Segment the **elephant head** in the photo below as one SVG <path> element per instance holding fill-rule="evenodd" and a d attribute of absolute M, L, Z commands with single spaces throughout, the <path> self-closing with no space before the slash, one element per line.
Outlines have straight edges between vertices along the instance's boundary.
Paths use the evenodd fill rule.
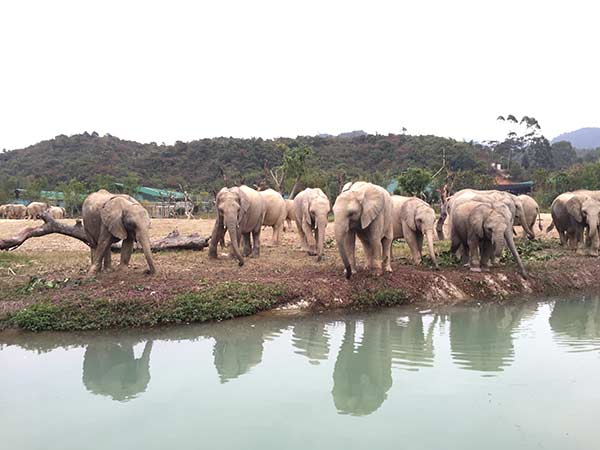
<path fill-rule="evenodd" d="M 333 208 L 335 219 L 335 237 L 342 261 L 344 265 L 346 274 L 346 278 L 350 279 L 353 270 L 352 265 L 354 257 L 349 247 L 349 239 L 353 239 L 353 232 L 361 231 L 367 229 L 378 216 L 383 212 L 385 204 L 385 200 L 384 196 L 388 194 L 378 189 L 372 184 L 364 182 L 358 182 L 348 186 L 344 186 L 344 190 L 337 198 Z"/>
<path fill-rule="evenodd" d="M 301 209 L 301 227 L 304 234 L 310 243 L 309 254 L 314 254 L 316 244 L 316 249 L 317 261 L 321 260 L 323 255 L 325 235 L 326 228 L 328 224 L 328 215 L 331 208 L 329 200 L 322 190 L 317 188 L 307 188 L 296 197 Z M 316 243 L 312 237 L 311 230 L 315 230 Z"/>
<path fill-rule="evenodd" d="M 209 257 L 216 258 L 217 254 L 217 245 L 222 239 L 227 228 L 230 237 L 232 250 L 235 257 L 241 266 L 245 263 L 239 247 L 241 235 L 240 230 L 240 225 L 244 220 L 250 206 L 249 200 L 246 194 L 238 187 L 232 188 L 224 188 L 217 194 L 216 199 L 217 216 L 210 241 L 209 252 Z"/>
<path fill-rule="evenodd" d="M 119 240 L 124 240 L 129 239 L 136 240 L 141 246 L 148 265 L 147 273 L 152 274 L 156 272 L 152 256 L 149 232 L 151 224 L 150 218 L 148 212 L 138 201 L 127 195 L 115 195 L 105 202 L 100 212 L 102 223 L 108 230 L 110 234 Z"/>
<path fill-rule="evenodd" d="M 505 239 L 508 227 L 507 218 L 508 209 L 503 205 L 498 203 L 494 206 L 486 205 L 480 205 L 469 218 L 470 222 L 471 230 L 474 231 L 480 240 L 488 240 L 492 245 L 495 257 L 500 257 L 507 243 Z"/>
<path fill-rule="evenodd" d="M 427 238 L 428 252 L 435 266 L 438 266 L 435 256 L 434 243 L 434 225 L 436 221 L 435 212 L 431 206 L 422 200 L 417 198 L 412 198 L 404 203 L 401 208 L 401 215 L 409 228 L 415 232 L 417 231 Z"/>
<path fill-rule="evenodd" d="M 566 207 L 569 214 L 579 225 L 588 229 L 589 253 L 597 257 L 600 238 L 599 240 L 598 228 L 600 225 L 600 203 L 587 195 L 575 194 L 566 202 Z"/>
<path fill-rule="evenodd" d="M 522 201 L 517 196 L 510 194 L 510 196 L 514 203 L 515 207 L 515 219 L 518 219 L 519 222 L 527 235 L 528 239 L 534 239 L 535 235 L 529 224 Z"/>

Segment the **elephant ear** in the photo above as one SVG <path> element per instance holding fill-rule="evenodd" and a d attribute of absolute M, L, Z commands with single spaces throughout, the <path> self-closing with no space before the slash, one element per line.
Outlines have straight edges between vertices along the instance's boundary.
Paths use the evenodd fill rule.
<path fill-rule="evenodd" d="M 362 206 L 361 226 L 364 230 L 373 222 L 383 210 L 384 204 L 385 203 L 384 194 L 378 190 L 372 187 L 367 187 L 367 188 L 358 192 L 358 199 Z"/>
<path fill-rule="evenodd" d="M 566 206 L 567 212 L 578 222 L 582 222 L 583 218 L 581 210 L 582 203 L 580 197 L 575 196 L 567 201 Z"/>
<path fill-rule="evenodd" d="M 247 213 L 250 206 L 250 203 L 247 195 L 241 189 L 237 188 L 238 195 L 240 200 L 240 207 L 243 214 Z"/>
<path fill-rule="evenodd" d="M 469 220 L 470 230 L 480 239 L 484 238 L 485 234 L 484 229 L 484 222 L 487 217 L 491 213 L 492 209 L 486 205 L 479 205 L 472 210 L 469 216 Z"/>
<path fill-rule="evenodd" d="M 415 218 L 418 212 L 418 207 L 412 209 L 412 214 L 406 214 L 408 211 L 408 205 L 413 202 L 409 201 L 408 201 L 403 204 L 401 211 L 405 214 L 401 214 L 401 215 L 410 229 L 413 231 L 417 230 L 416 222 Z"/>
<path fill-rule="evenodd" d="M 303 197 L 302 202 L 302 212 L 304 221 L 309 225 L 313 224 L 312 223 L 310 212 L 310 203 L 308 199 Z"/>
<path fill-rule="evenodd" d="M 123 199 L 113 198 L 104 204 L 100 213 L 102 222 L 113 236 L 121 240 L 125 240 L 127 237 L 127 232 L 123 224 Z"/>

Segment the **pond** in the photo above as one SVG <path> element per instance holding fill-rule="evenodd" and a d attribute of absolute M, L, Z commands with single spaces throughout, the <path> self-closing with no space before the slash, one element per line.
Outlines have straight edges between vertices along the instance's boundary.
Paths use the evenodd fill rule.
<path fill-rule="evenodd" d="M 247 449 L 438 449 L 583 449 L 600 448 L 600 433 L 597 422 L 600 399 L 600 299 L 594 296 L 500 305 L 447 308 L 432 312 L 409 309 L 386 309 L 375 312 L 301 317 L 260 316 L 218 323 L 130 332 L 84 333 L 0 334 L 0 433 L 2 449 L 163 449 L 168 448 Z"/>

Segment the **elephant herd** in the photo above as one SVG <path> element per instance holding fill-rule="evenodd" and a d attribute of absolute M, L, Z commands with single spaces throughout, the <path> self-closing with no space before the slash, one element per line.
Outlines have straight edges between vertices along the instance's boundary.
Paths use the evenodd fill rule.
<path fill-rule="evenodd" d="M 55 219 L 62 219 L 66 217 L 66 212 L 64 208 L 56 206 L 49 206 L 48 204 L 40 202 L 32 202 L 26 206 L 22 204 L 10 204 L 0 205 L 0 219 L 38 219 L 41 213 L 48 211 L 51 217 Z"/>
<path fill-rule="evenodd" d="M 392 241 L 401 238 L 407 242 L 415 266 L 421 263 L 424 240 L 433 266 L 438 267 L 434 246 L 434 228 L 439 240 L 444 239 L 443 225 L 449 219 L 451 252 L 473 271 L 488 270 L 500 257 L 505 247 L 511 252 L 522 275 L 526 278 L 526 272 L 513 238 L 513 225 L 521 225 L 525 236 L 533 240 L 536 219 L 542 230 L 539 208 L 534 199 L 525 195 L 516 196 L 505 191 L 464 189 L 447 198 L 438 221 L 433 207 L 419 198 L 390 195 L 384 188 L 368 182 L 358 181 L 345 184 L 332 207 L 326 194 L 319 188 L 307 188 L 296 195 L 293 200 L 285 200 L 278 192 L 271 189 L 258 191 L 245 185 L 221 189 L 216 196 L 217 215 L 210 240 L 208 257 L 215 260 L 219 243 L 223 246 L 225 234 L 229 234 L 231 255 L 242 266 L 246 257 L 260 257 L 261 233 L 264 227 L 273 227 L 273 245 L 278 245 L 281 231 L 295 223 L 302 249 L 318 261 L 322 260 L 330 210 L 335 215 L 334 234 L 347 279 L 357 271 L 355 248 L 357 237 L 363 246 L 367 269 L 376 272 L 391 272 Z M 92 250 L 90 275 L 111 267 L 110 255 L 111 243 L 123 241 L 120 267 L 126 267 L 130 260 L 134 242 L 139 241 L 148 265 L 147 273 L 155 273 L 149 238 L 150 218 L 145 208 L 131 196 L 101 190 L 86 197 L 82 208 L 83 226 Z M 578 254 L 598 255 L 600 243 L 600 191 L 580 190 L 559 195 L 552 204 L 552 222 L 547 231 L 556 226 L 562 244 L 577 250 Z M 55 210 L 42 203 L 31 203 L 27 208 L 21 205 L 3 205 L 0 210 L 2 217 L 14 218 L 15 206 L 22 206 L 27 217 L 36 218 L 45 210 Z"/>
<path fill-rule="evenodd" d="M 225 233 L 229 233 L 233 255 L 241 266 L 247 256 L 259 257 L 260 251 L 260 235 L 263 225 L 273 227 L 274 244 L 278 243 L 279 233 L 285 222 L 295 221 L 303 250 L 321 260 L 329 211 L 333 209 L 335 238 L 347 279 L 357 271 L 355 248 L 357 237 L 363 245 L 367 269 L 378 272 L 391 272 L 392 240 L 402 238 L 408 243 L 414 264 L 421 264 L 423 241 L 427 240 L 427 249 L 434 266 L 438 267 L 433 243 L 436 214 L 431 206 L 419 198 L 391 195 L 381 187 L 365 181 L 346 183 L 331 209 L 326 195 L 319 188 L 308 188 L 298 194 L 293 200 L 286 200 L 273 190 L 257 191 L 246 186 L 224 188 L 216 195 L 217 215 L 210 242 L 209 258 L 217 258 L 217 244 L 223 241 Z M 534 237 L 533 228 L 540 211 L 537 203 L 530 196 L 516 196 L 507 192 L 466 189 L 456 193 L 448 201 L 438 223 L 438 238 L 443 239 L 442 227 L 447 216 L 450 220 L 452 252 L 474 271 L 487 270 L 501 255 L 504 248 L 508 248 L 514 257 L 522 275 L 527 276 L 513 238 L 513 225 L 521 225 L 529 239 Z"/>

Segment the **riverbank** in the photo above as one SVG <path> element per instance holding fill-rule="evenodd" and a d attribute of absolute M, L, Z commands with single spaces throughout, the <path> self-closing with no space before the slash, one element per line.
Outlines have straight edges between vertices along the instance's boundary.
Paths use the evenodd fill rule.
<path fill-rule="evenodd" d="M 490 272 L 472 273 L 452 260 L 447 253 L 448 242 L 436 242 L 442 270 L 436 271 L 426 265 L 417 268 L 411 264 L 407 247 L 404 243 L 394 244 L 393 274 L 378 277 L 363 271 L 346 281 L 333 240 L 328 239 L 324 260 L 318 263 L 298 248 L 295 233 L 285 232 L 281 246 L 271 247 L 269 229 L 264 235 L 260 259 L 250 259 L 240 268 L 224 254 L 216 261 L 208 260 L 207 253 L 186 251 L 155 254 L 159 274 L 148 277 L 143 274 L 144 263 L 140 255 L 134 255 L 132 267 L 125 272 L 102 273 L 92 280 L 85 277 L 90 252 L 72 239 L 55 235 L 29 241 L 18 251 L 0 253 L 0 327 L 33 330 L 75 330 L 149 326 L 227 319 L 273 309 L 318 312 L 342 308 L 358 309 L 408 304 L 417 304 L 426 308 L 457 303 L 505 301 L 514 297 L 550 295 L 600 287 L 600 265 L 597 258 L 579 257 L 559 247 L 556 239 L 544 237 L 537 241 L 519 241 L 520 251 L 530 275 L 527 281 L 517 274 L 509 257 Z M 198 231 L 199 227 L 209 228 L 210 221 L 156 221 L 153 234 L 160 236 L 171 230 L 175 222 L 181 232 Z"/>

